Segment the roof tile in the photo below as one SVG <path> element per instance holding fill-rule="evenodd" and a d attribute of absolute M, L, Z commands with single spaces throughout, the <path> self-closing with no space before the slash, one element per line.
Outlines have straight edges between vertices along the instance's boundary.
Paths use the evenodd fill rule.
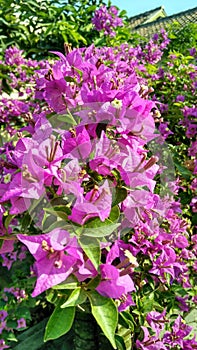
<path fill-rule="evenodd" d="M 150 37 L 156 32 L 162 28 L 168 29 L 167 28 L 168 26 L 174 22 L 177 22 L 182 26 L 189 23 L 197 23 L 197 7 L 169 16 L 162 17 L 155 20 L 154 21 L 146 22 L 149 17 L 149 21 L 157 12 L 164 10 L 163 11 L 162 15 L 165 15 L 165 12 L 163 6 L 160 6 L 160 7 L 132 17 L 129 19 L 131 26 L 132 31 L 142 36 Z"/>

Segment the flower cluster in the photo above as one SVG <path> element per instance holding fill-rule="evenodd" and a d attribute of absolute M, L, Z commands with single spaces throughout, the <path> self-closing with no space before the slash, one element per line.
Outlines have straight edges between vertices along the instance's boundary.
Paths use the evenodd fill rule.
<path fill-rule="evenodd" d="M 35 69 L 37 70 L 40 68 L 49 68 L 49 63 L 45 61 L 36 62 L 36 60 L 28 59 L 23 58 L 23 51 L 22 51 L 15 47 L 9 47 L 5 52 L 5 62 L 1 62 L 2 72 L 3 70 L 5 78 L 2 82 L 0 89 L 1 93 L 0 104 L 0 120 L 2 127 L 6 125 L 6 129 L 11 136 L 17 132 L 17 126 L 20 127 L 26 122 L 31 122 L 31 112 L 36 109 L 40 110 L 39 106 L 33 98 L 34 94 L 35 82 Z"/>
<path fill-rule="evenodd" d="M 95 28 L 97 31 L 101 31 L 104 30 L 104 34 L 112 37 L 116 34 L 114 30 L 117 27 L 123 26 L 123 22 L 121 18 L 119 17 L 118 16 L 118 11 L 116 7 L 114 6 L 112 6 L 108 9 L 105 5 L 96 10 L 93 18 L 92 19 L 92 24 L 93 22 Z"/>
<path fill-rule="evenodd" d="M 87 48 L 75 49 L 66 55 L 54 52 L 60 58 L 52 64 L 45 63 L 37 73 L 35 95 L 32 87 L 28 103 L 19 103 L 19 93 L 15 102 L 3 100 L 2 111 L 5 131 L 13 134 L 14 138 L 1 147 L 0 213 L 1 217 L 1 237 L 5 239 L 0 251 L 2 263 L 12 270 L 16 260 L 29 259 L 31 267 L 29 274 L 32 296 L 42 298 L 42 293 L 52 288 L 55 298 L 62 300 L 71 307 L 82 304 L 88 298 L 93 306 L 95 295 L 105 302 L 111 300 L 112 306 L 122 315 L 123 323 L 136 328 L 136 334 L 131 336 L 134 347 L 145 350 L 166 349 L 194 349 L 197 345 L 195 338 L 187 338 L 193 329 L 184 323 L 182 318 L 196 302 L 196 268 L 197 246 L 194 231 L 195 222 L 190 216 L 196 213 L 196 149 L 196 108 L 188 103 L 186 96 L 175 91 L 172 97 L 174 110 L 178 107 L 182 120 L 177 124 L 167 119 L 168 103 L 165 92 L 167 88 L 174 87 L 177 79 L 174 71 L 178 70 L 187 76 L 188 86 L 194 97 L 196 93 L 196 67 L 192 63 L 187 71 L 184 65 L 180 67 L 174 56 L 166 65 L 170 69 L 166 71 L 161 66 L 152 73 L 151 65 L 159 61 L 168 43 L 166 33 L 161 31 L 161 42 L 156 35 L 144 48 L 140 46 L 133 48 L 125 44 L 118 48 L 97 48 L 93 45 Z M 168 151 L 164 141 L 174 137 L 177 127 L 186 132 L 187 146 L 184 150 L 183 162 L 191 156 L 187 168 L 181 165 L 176 155 L 175 164 L 179 172 L 178 180 L 172 176 L 174 170 L 170 157 L 175 145 Z M 112 27 L 119 25 L 113 21 L 106 25 L 106 6 L 95 15 L 95 26 L 111 34 Z M 6 123 L 13 113 L 16 117 L 24 114 L 29 116 L 11 132 Z M 27 64 L 14 48 L 6 56 L 7 64 Z M 187 178 L 191 179 L 187 212 L 182 207 Z M 111 6 L 111 17 L 114 21 L 118 12 Z M 79 291 L 78 298 L 69 292 Z M 19 326 L 25 324 L 24 319 L 19 319 Z M 158 93 L 156 88 L 158 84 L 162 85 Z M 100 325 L 105 334 L 105 327 L 102 322 Z"/>
<path fill-rule="evenodd" d="M 133 70 L 131 76 L 127 76 L 127 70 L 120 73 L 117 67 L 108 67 L 99 62 L 100 52 L 95 53 L 94 46 L 86 50 L 74 50 L 65 57 L 59 54 L 62 60 L 56 62 L 50 71 L 37 81 L 38 90 L 36 96 L 46 100 L 50 109 L 58 113 L 51 117 L 66 123 L 66 112 L 69 117 L 70 110 L 80 105 L 81 109 L 77 112 L 78 126 L 63 130 L 62 123 L 55 123 L 54 130 L 44 116 L 36 121 L 29 137 L 21 135 L 16 143 L 15 147 L 7 151 L 10 158 L 10 167 L 3 165 L 2 189 L 1 203 L 11 203 L 10 214 L 15 215 L 30 211 L 32 204 L 41 198 L 51 204 L 51 196 L 61 196 L 69 203 L 67 221 L 81 226 L 88 225 L 89 220 L 96 219 L 103 227 L 105 237 L 105 224 L 113 211 L 120 212 L 123 218 L 122 223 L 114 225 L 119 228 L 116 234 L 121 235 L 122 229 L 135 227 L 151 220 L 151 217 L 158 218 L 157 206 L 159 202 L 159 196 L 153 194 L 155 183 L 154 178 L 160 166 L 156 165 L 158 158 L 153 156 L 147 159 L 147 152 L 144 146 L 151 140 L 155 138 L 154 131 L 154 121 L 151 111 L 155 104 L 144 97 L 136 76 Z M 85 260 L 79 243 L 73 235 L 73 230 L 69 231 L 57 230 L 51 231 L 44 235 L 28 236 L 17 235 L 18 239 L 25 244 L 37 260 L 34 269 L 38 279 L 33 294 L 35 296 L 47 289 L 63 281 L 72 273 L 81 281 L 97 276 L 99 272 L 92 263 L 91 259 Z M 106 264 L 100 264 L 100 273 L 101 281 L 98 285 L 97 291 L 101 294 L 113 298 L 118 299 L 127 294 L 131 304 L 132 300 L 128 293 L 135 290 L 131 275 L 133 271 L 126 256 L 122 251 L 131 249 L 127 244 L 123 250 L 121 240 L 118 247 L 116 259 L 120 261 L 120 266 L 113 263 L 116 257 L 110 258 L 106 257 Z M 115 287 L 103 288 L 105 276 L 111 277 Z M 118 188 L 124 192 L 123 199 L 115 199 L 118 194 Z M 92 54 L 98 57 L 96 62 L 92 62 Z M 44 210 L 38 220 L 43 222 L 44 216 Z M 120 284 L 120 291 L 112 292 Z M 107 235 L 113 232 L 108 226 Z M 141 190 L 137 189 L 138 185 L 146 188 Z M 125 302 L 125 308 L 130 305 Z M 9 173 L 9 180 L 5 180 Z"/>
<path fill-rule="evenodd" d="M 166 331 L 161 337 L 161 335 L 165 329 L 165 325 L 168 321 L 165 316 L 167 311 L 161 313 L 157 312 L 151 312 L 147 315 L 146 319 L 149 326 L 155 332 L 155 336 L 151 336 L 147 327 L 142 327 L 144 334 L 143 341 L 136 340 L 136 344 L 140 350 L 149 350 L 160 349 L 166 350 L 175 348 L 176 349 L 183 349 L 188 350 L 197 348 L 197 343 L 194 336 L 192 339 L 187 338 L 191 332 L 192 328 L 184 323 L 183 319 L 179 315 L 172 325 L 172 331 Z"/>

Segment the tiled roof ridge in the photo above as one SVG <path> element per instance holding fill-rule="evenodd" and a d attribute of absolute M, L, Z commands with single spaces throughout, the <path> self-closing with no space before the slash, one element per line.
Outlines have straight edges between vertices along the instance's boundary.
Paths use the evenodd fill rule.
<path fill-rule="evenodd" d="M 178 16 L 179 17 L 184 14 L 187 14 L 194 11 L 195 9 L 197 12 L 197 7 L 189 9 L 188 10 L 173 14 L 173 15 L 168 16 L 157 19 L 151 22 L 150 22 L 143 24 L 143 23 L 135 27 L 136 29 L 142 27 L 146 27 L 154 25 L 156 23 L 165 22 L 174 18 L 175 20 Z"/>
<path fill-rule="evenodd" d="M 133 16 L 129 18 L 129 21 L 134 19 L 142 17 L 147 16 L 155 12 L 156 11 L 162 10 L 164 8 L 162 4 L 161 6 L 151 10 L 147 11 L 143 13 L 141 13 L 137 15 Z"/>

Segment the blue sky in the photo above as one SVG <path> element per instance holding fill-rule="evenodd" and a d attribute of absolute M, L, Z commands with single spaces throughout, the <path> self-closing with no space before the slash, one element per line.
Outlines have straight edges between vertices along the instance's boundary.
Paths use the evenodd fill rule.
<path fill-rule="evenodd" d="M 111 0 L 112 4 L 118 6 L 121 10 L 125 9 L 126 10 L 129 17 L 145 12 L 160 6 L 163 5 L 168 16 L 169 15 L 170 15 L 183 11 L 196 7 L 197 7 L 197 1 L 195 0 L 150 0 L 152 1 L 144 0 Z"/>

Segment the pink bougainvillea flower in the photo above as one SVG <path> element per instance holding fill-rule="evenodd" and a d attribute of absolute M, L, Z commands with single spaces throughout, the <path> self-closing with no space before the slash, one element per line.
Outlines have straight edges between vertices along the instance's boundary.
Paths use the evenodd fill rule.
<path fill-rule="evenodd" d="M 75 158 L 75 159 L 70 160 L 65 166 L 57 171 L 54 178 L 54 184 L 58 186 L 57 192 L 57 195 L 61 195 L 64 190 L 65 195 L 66 194 L 72 193 L 73 194 L 78 198 L 79 194 L 83 194 L 83 188 L 81 184 L 83 180 L 82 169 L 79 165 L 79 161 Z"/>
<path fill-rule="evenodd" d="M 68 83 L 62 78 L 58 80 L 47 81 L 46 84 L 44 95 L 45 98 L 50 107 L 56 112 L 59 113 L 65 112 L 67 107 L 71 107 L 73 102 L 73 108 L 75 105 L 74 106 L 74 101 L 73 99 L 69 99 L 66 96 L 69 89 Z"/>
<path fill-rule="evenodd" d="M 129 275 L 125 275 L 121 276 L 121 272 L 114 266 L 109 264 L 102 264 L 101 266 L 100 264 L 101 277 L 101 281 L 97 287 L 96 288 L 99 294 L 100 294 L 106 297 L 117 299 L 122 298 L 120 297 L 124 295 L 135 290 L 134 284 L 130 276 Z"/>
<path fill-rule="evenodd" d="M 142 328 L 144 335 L 144 337 L 142 341 L 141 341 L 137 339 L 136 343 L 137 349 L 142 350 L 168 350 L 169 348 L 165 346 L 165 345 L 161 339 L 156 336 L 154 336 L 150 335 L 148 330 L 146 327 L 142 326 L 141 328 Z"/>
<path fill-rule="evenodd" d="M 169 127 L 169 122 L 164 122 L 166 123 L 160 123 L 159 127 L 158 128 L 161 134 L 164 138 L 165 139 L 170 135 L 174 133 L 169 129 L 168 125 Z"/>
<path fill-rule="evenodd" d="M 73 273 L 77 278 L 79 282 L 83 281 L 88 278 L 93 278 L 97 276 L 98 274 L 98 273 L 94 266 L 90 260 L 90 259 L 85 260 L 83 257 L 79 262 L 79 259 L 77 262 L 77 266 L 76 271 L 73 272 Z M 83 254 L 81 255 L 83 256 Z"/>
<path fill-rule="evenodd" d="M 35 178 L 31 181 L 31 179 L 27 179 L 23 177 L 22 173 L 17 173 L 13 178 L 11 182 L 8 184 L 7 189 L 1 198 L 0 201 L 2 203 L 8 201 L 9 199 L 12 205 L 12 206 L 10 210 L 10 214 L 16 214 L 21 213 L 27 210 L 29 207 L 31 203 L 31 199 L 39 199 L 42 194 L 43 194 L 44 190 L 44 188 L 42 182 L 38 182 Z"/>
<path fill-rule="evenodd" d="M 8 312 L 4 310 L 0 310 L 0 321 L 4 321 L 7 316 L 8 316 Z"/>
<path fill-rule="evenodd" d="M 153 266 L 149 271 L 149 272 L 157 275 L 161 277 L 159 278 L 163 278 L 165 277 L 165 273 L 168 273 L 174 280 L 175 276 L 175 267 L 179 267 L 181 265 L 176 261 L 177 259 L 177 257 L 175 252 L 174 249 L 167 247 L 166 247 L 161 253 L 158 258 L 157 257 L 155 261 L 153 261 Z"/>
<path fill-rule="evenodd" d="M 102 130 L 100 138 L 97 142 L 96 141 L 94 159 L 90 160 L 89 165 L 92 170 L 96 171 L 100 174 L 105 176 L 107 175 L 111 175 L 111 171 L 115 168 L 117 168 L 119 163 L 118 162 L 120 157 L 119 155 L 120 151 L 117 142 L 114 142 L 108 138 L 104 132 Z"/>
<path fill-rule="evenodd" d="M 116 7 L 115 6 L 111 6 L 109 9 L 104 5 L 95 11 L 94 16 L 92 19 L 92 23 L 94 24 L 96 30 L 99 31 L 104 30 L 104 34 L 112 37 L 116 34 L 114 30 L 116 27 L 124 25 L 123 24 L 122 20 L 119 16 L 118 18 L 118 11 Z"/>
<path fill-rule="evenodd" d="M 127 295 L 123 295 L 123 296 L 119 298 L 119 301 L 120 303 L 118 307 L 118 312 L 121 312 L 127 309 L 131 306 L 135 306 L 136 305 L 133 300 L 131 295 L 128 293 Z"/>
<path fill-rule="evenodd" d="M 134 284 L 131 277 L 135 267 L 139 266 L 136 259 L 132 254 L 130 250 L 131 245 L 124 242 L 120 240 L 116 240 L 107 255 L 106 260 L 106 264 L 101 265 L 101 282 L 99 283 L 97 291 L 102 295 L 118 299 L 119 304 L 118 308 L 119 312 L 126 310 L 130 306 L 135 305 L 134 301 L 129 293 L 135 290 Z M 117 264 L 118 258 L 121 262 L 117 265 L 112 265 L 112 263 Z M 124 286 L 124 292 L 123 288 Z"/>
<path fill-rule="evenodd" d="M 86 160 L 87 158 L 90 154 L 92 147 L 89 135 L 85 128 L 86 127 L 80 126 L 75 129 L 65 132 L 62 139 L 62 148 L 65 155 L 66 153 L 69 159 L 69 155 L 80 160 Z"/>
<path fill-rule="evenodd" d="M 28 138 L 19 140 L 16 146 L 14 153 L 17 166 L 20 171 L 13 175 L 10 182 L 8 183 L 0 200 L 1 203 L 10 200 L 12 206 L 9 214 L 16 214 L 21 213 L 27 210 L 31 204 L 31 199 L 39 199 L 46 191 L 45 186 L 51 186 L 54 175 L 55 176 L 63 158 L 63 153 L 58 141 L 56 141 L 54 136 L 52 135 L 41 142 L 36 141 Z"/>
<path fill-rule="evenodd" d="M 7 346 L 4 340 L 5 339 L 0 339 L 0 350 L 6 349 L 11 347 L 8 346 L 8 344 Z"/>
<path fill-rule="evenodd" d="M 26 320 L 23 318 L 21 318 L 17 320 L 17 321 L 18 324 L 17 329 L 26 328 Z"/>
<path fill-rule="evenodd" d="M 152 329 L 156 334 L 157 337 L 159 337 L 160 333 L 164 328 L 167 321 L 165 318 L 166 312 L 166 310 L 165 310 L 161 313 L 154 311 L 152 311 L 147 314 L 146 319 Z"/>
<path fill-rule="evenodd" d="M 182 349 L 186 349 L 186 346 L 183 346 L 187 344 L 187 340 L 183 340 L 191 333 L 192 329 L 192 327 L 185 324 L 183 320 L 180 315 L 179 315 L 175 321 L 173 326 L 172 328 L 172 332 L 168 331 L 164 334 L 163 338 L 163 342 L 167 344 L 173 348 L 178 346 Z M 190 345 L 189 349 L 195 349 L 197 346 L 197 342 L 195 342 L 194 339 L 194 338 L 189 340 Z M 193 342 L 193 346 L 191 346 L 192 344 Z"/>
<path fill-rule="evenodd" d="M 151 210 L 156 209 L 159 196 L 152 193 L 148 191 L 142 189 L 140 190 L 135 190 L 130 192 L 130 193 L 124 201 L 122 205 L 122 208 L 127 219 L 132 226 L 130 227 L 133 227 L 141 221 L 144 222 L 148 219 L 147 214 L 146 216 L 147 211 L 150 211 L 150 215 L 149 216 L 151 215 Z"/>
<path fill-rule="evenodd" d="M 21 242 L 27 246 L 30 252 L 34 257 L 36 261 L 35 264 L 35 269 L 37 277 L 36 285 L 32 295 L 34 297 L 53 286 L 58 284 L 66 279 L 72 272 L 75 264 L 78 258 L 78 252 L 77 252 L 79 248 L 75 237 L 71 239 L 67 231 L 59 229 L 55 229 L 49 233 L 35 236 L 25 236 L 20 234 L 16 236 Z M 72 246 L 72 255 L 69 254 L 69 250 Z"/>
<path fill-rule="evenodd" d="M 196 213 L 197 213 L 197 196 L 193 198 L 192 199 L 190 205 L 192 209 L 193 212 Z"/>
<path fill-rule="evenodd" d="M 87 193 L 85 197 L 81 195 L 77 198 L 75 203 L 72 209 L 71 215 L 67 217 L 74 222 L 75 222 L 82 225 L 89 219 L 95 217 L 99 217 L 101 221 L 103 221 L 107 218 L 108 218 L 111 210 L 112 196 L 107 179 L 100 188 L 96 188 Z"/>

